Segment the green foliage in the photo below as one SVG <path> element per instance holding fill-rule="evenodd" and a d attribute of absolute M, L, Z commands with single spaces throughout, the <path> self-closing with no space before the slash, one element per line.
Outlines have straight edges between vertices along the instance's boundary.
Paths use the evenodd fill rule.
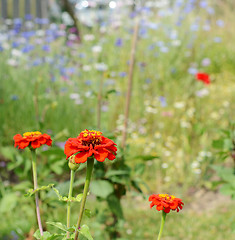
<path fill-rule="evenodd" d="M 221 133 L 220 139 L 213 141 L 213 142 L 212 146 L 219 151 L 218 154 L 220 160 L 224 160 L 231 157 L 234 166 L 229 168 L 228 167 L 218 166 L 212 166 L 212 168 L 216 171 L 218 175 L 221 179 L 221 181 L 220 181 L 213 182 L 214 187 L 215 186 L 222 184 L 220 191 L 222 194 L 229 195 L 234 199 L 235 199 L 235 123 L 231 123 L 229 130 L 221 130 L 222 135 Z"/>
<path fill-rule="evenodd" d="M 91 184 L 90 189 L 93 194 L 98 197 L 105 198 L 107 198 L 112 192 L 113 194 L 114 189 L 112 184 L 110 182 L 103 180 L 95 180 L 91 182 Z"/>
<path fill-rule="evenodd" d="M 82 199 L 83 194 L 82 193 L 77 195 L 78 196 L 69 198 L 65 196 L 62 196 L 59 192 L 59 190 L 53 187 L 52 188 L 56 194 L 59 200 L 59 201 L 70 202 L 80 202 Z"/>
<path fill-rule="evenodd" d="M 220 166 L 212 166 L 212 167 L 217 173 L 220 178 L 221 178 L 222 182 L 220 181 L 217 183 L 222 184 L 222 187 L 220 189 L 220 191 L 222 194 L 229 195 L 233 198 L 231 199 L 235 199 L 235 174 L 233 169 L 232 168 L 228 168 Z"/>
<path fill-rule="evenodd" d="M 219 157 L 223 160 L 230 155 L 233 150 L 235 150 L 235 123 L 232 122 L 227 130 L 224 129 L 220 130 L 220 138 L 212 142 L 212 146 L 218 151 Z"/>
<path fill-rule="evenodd" d="M 51 225 L 63 231 L 65 233 L 57 234 L 59 233 L 52 234 L 48 232 L 43 232 L 43 237 L 41 237 L 40 232 L 38 229 L 34 234 L 34 236 L 36 239 L 49 240 L 54 240 L 58 239 L 63 240 L 68 239 L 67 236 L 67 232 L 68 232 L 72 233 L 69 239 L 72 240 L 74 239 L 74 233 L 76 228 L 75 226 L 68 228 L 66 226 L 59 222 L 47 222 L 48 225 Z M 81 226 L 80 230 L 79 228 L 79 233 L 82 235 L 78 238 L 80 239 L 87 240 L 93 240 L 92 235 L 91 237 L 90 231 L 88 226 L 84 224 L 84 225 Z"/>
<path fill-rule="evenodd" d="M 92 240 L 93 240 L 93 239 L 90 233 L 89 228 L 87 225 L 82 225 L 80 229 L 79 228 L 79 233 L 81 234 L 86 238 L 84 239 Z"/>
<path fill-rule="evenodd" d="M 109 207 L 112 212 L 115 216 L 117 216 L 118 219 L 122 219 L 124 218 L 123 214 L 123 210 L 121 204 L 120 199 L 118 199 L 116 195 L 112 194 L 108 196 L 107 201 Z"/>
<path fill-rule="evenodd" d="M 16 207 L 17 203 L 16 199 L 17 197 L 16 193 L 13 192 L 11 193 L 6 194 L 1 198 L 0 203 L 0 212 L 3 214 L 9 211 L 11 211 Z"/>
<path fill-rule="evenodd" d="M 43 186 L 39 188 L 35 189 L 29 189 L 25 195 L 25 197 L 30 197 L 35 194 L 35 193 L 40 191 L 45 190 L 52 188 L 53 188 L 54 184 L 50 184 L 47 186 Z"/>
<path fill-rule="evenodd" d="M 106 163 L 101 166 L 96 165 L 94 183 L 104 189 L 100 192 L 93 186 L 91 192 L 95 194 L 99 203 L 105 202 L 105 209 L 97 210 L 103 214 L 97 228 L 100 233 L 100 239 L 104 240 L 105 230 L 109 232 L 120 231 L 125 239 L 151 239 L 157 234 L 153 232 L 152 222 L 155 222 L 155 215 L 149 222 L 147 214 L 143 211 L 138 217 L 141 221 L 139 226 L 132 211 L 127 220 L 135 219 L 131 225 L 136 236 L 129 236 L 126 229 L 118 225 L 124 216 L 128 215 L 129 208 L 120 204 L 127 191 L 147 192 L 154 191 L 161 185 L 162 189 L 175 191 L 176 187 L 183 184 L 183 188 L 200 186 L 203 176 L 190 172 L 192 160 L 196 158 L 198 151 L 211 148 L 211 139 L 215 139 L 217 126 L 228 128 L 228 122 L 234 112 L 234 86 L 233 81 L 235 56 L 233 43 L 235 39 L 233 28 L 234 14 L 222 2 L 218 14 L 208 16 L 202 7 L 188 16 L 184 13 L 182 26 L 176 28 L 177 40 L 181 46 L 172 46 L 175 41 L 166 36 L 173 31 L 177 17 L 183 16 L 181 11 L 166 18 L 162 17 L 157 31 L 147 27 L 147 36 L 139 37 L 131 105 L 127 141 L 131 144 L 123 161 L 121 153 L 113 164 Z M 101 33 L 96 29 L 82 29 L 82 33 L 94 34 L 94 41 L 84 41 L 82 46 L 66 49 L 63 38 L 50 44 L 52 51 L 48 53 L 42 53 L 37 45 L 34 52 L 18 59 L 21 64 L 17 67 L 9 66 L 6 60 L 13 56 L 12 49 L 2 52 L 0 58 L 0 77 L 1 81 L 0 92 L 0 126 L 1 156 L 7 158 L 0 161 L 6 163 L 6 167 L 0 169 L 0 211 L 5 216 L 0 228 L 0 239 L 2 232 L 8 234 L 12 229 L 23 239 L 32 226 L 36 225 L 33 207 L 33 198 L 23 198 L 24 189 L 32 187 L 31 180 L 31 160 L 27 150 L 20 151 L 7 145 L 12 145 L 12 135 L 33 129 L 38 125 L 41 131 L 51 130 L 55 141 L 64 141 L 71 136 L 76 136 L 79 131 L 85 128 L 96 128 L 96 113 L 99 78 L 104 77 L 102 102 L 110 108 L 101 114 L 101 131 L 114 133 L 120 139 L 123 123 L 122 118 L 126 87 L 126 79 L 119 76 L 120 72 L 127 71 L 130 49 L 130 31 L 133 23 L 125 18 L 123 27 L 108 28 L 107 33 Z M 63 150 L 53 146 L 50 150 L 43 151 L 39 150 L 39 183 L 46 186 L 43 190 L 49 190 L 46 185 L 52 182 L 59 182 L 53 191 L 40 191 L 44 214 L 52 218 L 61 217 L 64 222 L 64 212 L 59 211 L 64 202 L 80 202 L 82 197 L 81 193 L 69 199 L 65 195 L 68 189 L 68 173 Z M 169 238 L 189 239 L 232 239 L 230 227 L 222 227 L 227 220 L 222 214 L 214 215 L 211 219 L 205 213 L 206 219 L 186 213 L 181 220 L 175 218 L 168 226 Z M 227 160 L 232 151 L 231 131 L 225 130 L 221 138 L 213 142 L 213 147 L 218 150 L 219 156 L 215 163 Z M 231 170 L 216 170 L 221 180 L 213 183 L 215 187 L 222 184 L 221 191 L 233 196 L 234 186 Z M 211 73 L 212 86 L 205 86 L 200 82 L 193 83 L 194 77 L 186 72 L 197 63 L 197 69 Z M 55 59 L 55 66 L 46 63 L 41 66 L 30 67 L 23 65 L 27 58 L 33 60 L 36 55 L 43 59 Z M 66 61 L 64 68 L 74 66 L 79 71 L 64 81 L 60 73 L 61 67 L 57 60 Z M 197 31 L 195 35 L 189 31 L 195 20 L 204 23 L 211 23 L 211 30 L 204 32 Z M 103 61 L 109 65 L 105 73 L 100 74 L 92 68 L 96 61 Z M 79 172 L 79 178 L 76 182 L 76 194 L 80 191 L 84 175 L 83 166 Z M 78 93 L 84 103 L 78 106 L 70 97 L 70 93 Z M 93 45 L 100 45 L 104 51 L 95 57 L 91 50 Z M 195 96 L 196 92 L 202 89 L 209 89 L 210 94 L 201 98 Z M 123 37 L 123 47 L 117 50 L 114 46 L 115 38 Z M 223 19 L 227 25 L 224 29 L 216 27 L 217 16 Z M 167 105 L 162 108 L 158 96 L 165 96 Z M 170 51 L 164 54 L 159 46 L 164 42 Z M 206 67 L 201 62 L 207 57 L 212 63 Z M 50 239 L 64 237 L 58 235 L 46 233 Z M 152 16 L 143 23 L 155 23 L 156 19 Z M 96 209 L 92 213 L 88 209 L 84 214 L 95 217 Z M 221 37 L 222 43 L 213 42 L 215 36 Z M 108 86 L 108 77 L 115 82 L 115 86 Z M 206 170 L 211 163 L 205 160 L 202 164 Z M 91 66 L 91 71 L 87 72 L 81 69 L 87 65 Z M 163 162 L 168 164 L 167 169 L 160 169 Z M 93 84 L 88 86 L 84 83 L 90 78 Z M 13 94 L 18 94 L 18 100 L 10 99 Z M 54 73 L 55 81 L 51 81 L 50 73 Z M 54 197 L 55 193 L 61 202 L 57 203 Z M 77 56 L 85 52 L 85 59 Z M 181 108 L 174 107 L 176 103 L 181 103 Z M 32 188 L 27 195 L 35 194 Z M 23 211 L 25 218 L 19 218 Z M 6 210 L 15 211 L 10 215 Z M 109 229 L 105 228 L 108 224 L 112 225 Z M 147 188 L 146 181 L 152 190 Z M 217 227 L 220 231 L 216 234 Z M 37 39 L 33 37 L 32 42 Z"/>

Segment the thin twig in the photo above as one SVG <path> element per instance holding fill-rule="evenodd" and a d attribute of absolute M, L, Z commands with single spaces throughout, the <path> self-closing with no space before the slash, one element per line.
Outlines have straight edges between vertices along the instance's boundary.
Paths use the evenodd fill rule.
<path fill-rule="evenodd" d="M 137 17 L 136 21 L 133 36 L 131 48 L 131 54 L 128 76 L 128 86 L 126 98 L 125 115 L 124 120 L 124 124 L 122 140 L 122 147 L 124 150 L 126 143 L 127 134 L 128 122 L 129 112 L 131 100 L 132 88 L 133 78 L 133 74 L 135 62 L 135 58 L 137 45 L 138 35 L 139 24 L 139 20 Z"/>
<path fill-rule="evenodd" d="M 100 78 L 99 90 L 98 95 L 97 99 L 98 97 L 97 108 L 97 129 L 100 129 L 101 125 L 101 114 L 102 100 L 103 84 L 103 75 L 101 79 Z"/>

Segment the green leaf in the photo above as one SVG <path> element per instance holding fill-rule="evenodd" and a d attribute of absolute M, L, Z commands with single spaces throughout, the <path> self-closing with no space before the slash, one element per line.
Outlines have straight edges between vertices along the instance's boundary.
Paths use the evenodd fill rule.
<path fill-rule="evenodd" d="M 40 239 L 41 237 L 39 228 L 33 235 L 36 239 Z"/>
<path fill-rule="evenodd" d="M 51 189 L 53 189 L 57 196 L 59 200 L 62 200 L 64 198 L 62 197 L 64 196 L 60 195 L 59 190 L 54 187 Z"/>
<path fill-rule="evenodd" d="M 89 218 L 91 218 L 91 210 L 87 209 L 85 209 L 84 214 Z"/>
<path fill-rule="evenodd" d="M 154 155 L 137 155 L 139 156 L 135 156 L 135 158 L 144 160 L 145 161 L 153 160 L 159 158 L 158 156 Z"/>
<path fill-rule="evenodd" d="M 83 194 L 83 193 L 79 194 L 78 194 L 75 199 L 78 203 L 79 202 L 82 200 Z"/>
<path fill-rule="evenodd" d="M 99 197 L 106 198 L 114 191 L 113 185 L 109 182 L 104 180 L 96 180 L 91 183 L 91 187 L 90 188 L 92 193 L 97 196 Z"/>
<path fill-rule="evenodd" d="M 7 147 L 1 147 L 1 155 L 2 155 L 7 159 L 9 159 L 14 162 L 14 157 L 17 151 L 17 149 L 13 147 L 9 147 L 11 146 Z"/>
<path fill-rule="evenodd" d="M 17 195 L 14 193 L 9 193 L 4 195 L 0 202 L 0 211 L 1 213 L 5 213 L 10 211 L 14 209 L 16 207 L 17 201 Z"/>
<path fill-rule="evenodd" d="M 42 151 L 41 154 L 47 156 L 55 155 L 61 157 L 65 157 L 64 151 L 62 149 L 58 148 L 52 148 L 45 151 Z"/>
<path fill-rule="evenodd" d="M 231 184 L 235 183 L 235 176 L 233 172 L 233 169 L 232 168 L 228 168 L 221 166 L 217 166 L 215 165 L 210 167 L 215 170 L 220 178 L 225 181 L 228 182 L 232 183 Z"/>
<path fill-rule="evenodd" d="M 59 201 L 70 202 L 80 202 L 82 199 L 83 194 L 82 193 L 77 195 L 76 198 L 74 197 L 69 198 L 64 196 L 60 195 L 59 190 L 54 187 L 51 189 L 53 189 L 57 196 L 59 200 Z"/>
<path fill-rule="evenodd" d="M 20 182 L 21 183 L 14 185 L 16 186 L 13 186 L 14 191 L 21 191 L 26 189 L 30 187 L 31 185 L 32 187 L 32 183 L 29 181 L 24 181 Z"/>
<path fill-rule="evenodd" d="M 140 181 L 134 179 L 134 180 L 131 181 L 132 186 L 139 192 L 142 193 L 142 191 L 139 185 Z"/>
<path fill-rule="evenodd" d="M 111 195 L 109 195 L 109 197 L 107 199 L 108 204 L 110 209 L 119 219 L 123 219 L 123 211 L 121 206 L 120 199 L 119 199 L 113 194 Z"/>
<path fill-rule="evenodd" d="M 112 176 L 121 175 L 129 175 L 129 171 L 125 170 L 111 170 L 107 171 L 107 172 L 105 176 L 107 177 L 107 178 Z"/>
<path fill-rule="evenodd" d="M 225 195 L 233 195 L 235 193 L 235 189 L 232 185 L 228 184 L 224 184 L 220 189 L 220 192 Z"/>
<path fill-rule="evenodd" d="M 87 225 L 82 225 L 82 226 L 79 230 L 80 233 L 89 240 L 93 240 L 93 239 L 90 233 L 89 228 Z"/>
<path fill-rule="evenodd" d="M 43 232 L 43 236 L 40 235 L 40 230 L 38 229 L 34 234 L 33 236 L 37 239 L 42 240 L 50 240 L 48 239 L 53 240 L 49 237 L 53 236 L 48 232 L 47 231 Z"/>
<path fill-rule="evenodd" d="M 35 189 L 29 189 L 25 195 L 24 196 L 26 197 L 31 196 L 37 192 L 43 190 L 50 189 L 48 188 L 53 188 L 54 184 L 50 184 L 47 186 L 43 186 L 34 190 Z"/>
<path fill-rule="evenodd" d="M 212 143 L 212 147 L 216 149 L 223 149 L 223 139 L 217 139 L 219 140 L 214 140 Z"/>
<path fill-rule="evenodd" d="M 105 98 L 107 99 L 108 98 L 110 94 L 118 92 L 114 89 L 110 89 L 112 90 L 107 91 L 104 97 Z"/>
<path fill-rule="evenodd" d="M 142 175 L 143 174 L 145 170 L 146 164 L 142 163 L 140 163 L 136 165 L 134 170 L 137 175 Z"/>
<path fill-rule="evenodd" d="M 56 227 L 66 232 L 67 232 L 67 227 L 66 226 L 59 222 L 45 222 L 48 224 Z"/>
<path fill-rule="evenodd" d="M 117 176 L 111 176 L 109 179 L 114 183 L 118 183 L 124 185 L 128 185 L 129 183 L 129 176 L 126 176 L 125 179 L 123 174 L 123 177 Z"/>
<path fill-rule="evenodd" d="M 57 238 L 63 236 L 66 238 L 67 238 L 67 234 L 54 234 L 52 235 L 48 238 L 45 240 L 55 240 L 59 239 L 58 240 L 62 238 Z"/>
<path fill-rule="evenodd" d="M 233 233 L 235 233 L 235 221 L 233 221 L 231 227 Z"/>
<path fill-rule="evenodd" d="M 231 140 L 232 139 L 224 139 L 224 150 L 228 150 L 228 151 L 232 150 L 233 146 L 233 144 Z"/>

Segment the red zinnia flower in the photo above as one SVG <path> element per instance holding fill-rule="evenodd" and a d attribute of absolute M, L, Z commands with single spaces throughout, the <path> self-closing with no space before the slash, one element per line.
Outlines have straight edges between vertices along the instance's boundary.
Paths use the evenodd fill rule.
<path fill-rule="evenodd" d="M 178 213 L 181 208 L 182 210 L 182 205 L 184 205 L 184 204 L 180 198 L 176 198 L 175 196 L 166 194 L 154 194 L 149 197 L 149 201 L 153 201 L 152 202 L 150 205 L 151 209 L 154 206 L 156 206 L 156 209 L 159 211 L 163 210 L 165 213 L 169 213 L 171 209 L 172 210 L 177 210 Z"/>
<path fill-rule="evenodd" d="M 98 131 L 90 130 L 85 129 L 87 130 L 81 132 L 77 138 L 69 138 L 65 144 L 64 154 L 65 153 L 67 157 L 67 159 L 74 154 L 76 154 L 74 159 L 76 163 L 82 163 L 86 162 L 88 157 L 92 156 L 94 154 L 95 159 L 101 162 L 103 162 L 107 157 L 109 160 L 113 160 L 116 158 L 116 154 L 117 148 L 114 146 L 116 145 L 113 141 L 106 137 L 102 136 L 102 132 Z"/>
<path fill-rule="evenodd" d="M 201 81 L 208 85 L 209 83 L 210 85 L 210 78 L 208 74 L 204 73 L 197 73 L 196 76 L 197 80 L 200 81 Z"/>
<path fill-rule="evenodd" d="M 15 143 L 14 147 L 17 147 L 18 145 L 18 149 L 23 149 L 27 147 L 28 146 L 30 146 L 35 149 L 40 147 L 40 146 L 45 144 L 49 146 L 51 146 L 52 142 L 51 137 L 47 134 L 42 134 L 41 132 L 37 131 L 35 132 L 27 132 L 23 134 L 23 136 L 19 135 L 21 134 L 16 134 L 13 139 L 14 139 Z"/>

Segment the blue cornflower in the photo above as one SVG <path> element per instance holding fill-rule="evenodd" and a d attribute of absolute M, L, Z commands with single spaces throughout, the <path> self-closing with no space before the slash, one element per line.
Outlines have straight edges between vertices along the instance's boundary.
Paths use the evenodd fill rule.
<path fill-rule="evenodd" d="M 224 21 L 220 19 L 216 21 L 217 26 L 222 27 L 224 27 Z"/>
<path fill-rule="evenodd" d="M 188 73 L 192 75 L 195 75 L 198 71 L 196 68 L 192 67 L 191 66 L 188 70 Z"/>
<path fill-rule="evenodd" d="M 86 85 L 90 86 L 92 83 L 92 81 L 90 80 L 86 80 L 85 83 Z"/>
<path fill-rule="evenodd" d="M 215 37 L 214 40 L 214 42 L 219 43 L 222 41 L 221 37 Z"/>
<path fill-rule="evenodd" d="M 208 5 L 207 1 L 200 1 L 200 7 L 202 8 L 206 8 Z"/>
<path fill-rule="evenodd" d="M 116 43 L 115 41 L 115 46 L 120 47 L 123 45 L 123 41 L 122 38 L 117 38 Z"/>
<path fill-rule="evenodd" d="M 32 15 L 30 14 L 26 14 L 25 16 L 25 20 L 28 21 L 32 20 Z"/>
<path fill-rule="evenodd" d="M 20 43 L 16 42 L 12 42 L 12 48 L 16 48 L 19 47 Z"/>
<path fill-rule="evenodd" d="M 210 15 L 213 15 L 215 12 L 214 8 L 210 7 L 209 8 L 208 6 L 207 11 Z"/>
<path fill-rule="evenodd" d="M 121 77 L 126 77 L 127 73 L 125 72 L 120 72 L 119 75 Z"/>
<path fill-rule="evenodd" d="M 199 29 L 199 25 L 195 23 L 191 25 L 190 28 L 191 31 L 198 31 Z"/>
<path fill-rule="evenodd" d="M 50 52 L 50 46 L 48 45 L 43 45 L 42 48 L 42 50 L 46 52 Z"/>
<path fill-rule="evenodd" d="M 11 95 L 11 100 L 15 101 L 19 99 L 20 98 L 16 95 Z"/>
<path fill-rule="evenodd" d="M 160 96 L 159 99 L 160 103 L 162 107 L 166 107 L 167 105 L 166 98 L 164 96 Z"/>

